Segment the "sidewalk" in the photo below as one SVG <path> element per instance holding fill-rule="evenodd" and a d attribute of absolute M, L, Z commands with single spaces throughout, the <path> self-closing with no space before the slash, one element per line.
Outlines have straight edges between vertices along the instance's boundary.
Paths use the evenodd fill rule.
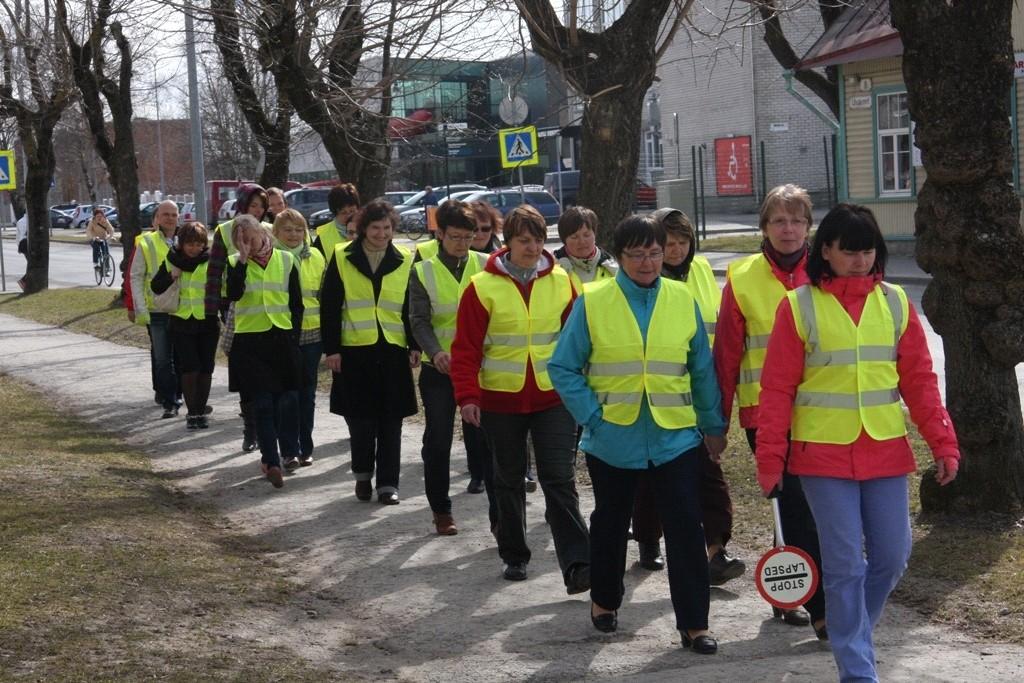
<path fill-rule="evenodd" d="M 349 469 L 348 436 L 341 418 L 326 413 L 326 395 L 318 398 L 315 464 L 288 478 L 279 492 L 260 477 L 256 454 L 241 454 L 237 398 L 226 393 L 226 369 L 216 369 L 210 430 L 186 433 L 183 420 L 161 420 L 152 400 L 148 351 L 116 345 L 0 314 L 0 371 L 41 388 L 62 406 L 152 455 L 153 467 L 185 493 L 219 511 L 234 531 L 259 539 L 271 549 L 267 559 L 290 572 L 301 590 L 286 604 L 252 605 L 252 623 L 222 625 L 265 636 L 267 646 L 285 648 L 336 671 L 338 680 L 467 681 L 560 681 L 590 679 L 633 681 L 835 681 L 835 669 L 828 648 L 814 639 L 810 628 L 795 628 L 773 621 L 749 574 L 712 592 L 711 626 L 721 645 L 718 656 L 702 657 L 682 649 L 673 622 L 665 572 L 649 573 L 636 568 L 636 544 L 630 544 L 625 581 L 627 596 L 616 635 L 600 635 L 589 623 L 587 594 L 567 597 L 556 565 L 540 492 L 528 496 L 528 529 L 534 555 L 527 582 L 505 582 L 488 528 L 485 496 L 466 494 L 465 456 L 459 444 L 453 458 L 452 497 L 460 534 L 442 538 L 434 535 L 422 485 L 421 422 L 407 419 L 403 435 L 402 502 L 397 507 L 357 502 Z M 1004 681 L 1024 679 L 1024 647 L 973 641 L 950 629 L 925 623 L 915 612 L 891 603 L 876 634 L 881 677 L 887 681 Z M 736 548 L 752 570 L 759 553 L 754 548 Z M 590 489 L 580 489 L 581 507 L 588 516 L 593 506 Z"/>

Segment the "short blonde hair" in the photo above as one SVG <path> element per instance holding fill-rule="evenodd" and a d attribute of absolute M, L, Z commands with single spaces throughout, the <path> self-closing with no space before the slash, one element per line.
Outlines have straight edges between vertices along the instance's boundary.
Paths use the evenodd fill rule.
<path fill-rule="evenodd" d="M 279 229 L 291 227 L 300 227 L 304 229 L 308 229 L 308 225 L 305 219 L 301 213 L 295 209 L 287 208 L 275 217 L 273 225 L 273 235 L 278 237 Z"/>
<path fill-rule="evenodd" d="M 812 223 L 812 202 L 807 190 L 794 184 L 785 184 L 775 187 L 769 191 L 761 205 L 759 215 L 759 226 L 761 231 L 765 232 L 771 213 L 780 208 L 794 214 L 802 214 L 810 227 Z"/>

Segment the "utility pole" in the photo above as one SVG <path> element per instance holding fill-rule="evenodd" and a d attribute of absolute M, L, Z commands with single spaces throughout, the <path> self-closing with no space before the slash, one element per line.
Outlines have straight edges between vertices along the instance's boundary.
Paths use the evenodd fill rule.
<path fill-rule="evenodd" d="M 197 214 L 201 216 L 207 213 L 207 209 L 205 193 L 205 173 L 204 169 L 201 118 L 198 90 L 194 26 L 192 12 L 192 1 L 188 0 L 185 5 L 186 52 L 190 108 L 191 130 L 191 144 L 193 168 L 194 199 Z"/>

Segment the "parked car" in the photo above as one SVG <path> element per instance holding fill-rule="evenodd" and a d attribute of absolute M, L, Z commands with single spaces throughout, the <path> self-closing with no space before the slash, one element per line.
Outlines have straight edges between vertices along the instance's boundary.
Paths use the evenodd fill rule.
<path fill-rule="evenodd" d="M 399 213 L 400 224 L 399 231 L 406 232 L 413 230 L 421 231 L 426 223 L 425 217 L 426 213 L 426 207 L 420 206 L 411 209 L 407 209 Z M 479 192 L 479 190 L 472 189 L 470 190 L 464 190 L 452 193 L 451 198 L 457 200 L 464 200 L 468 196 Z M 446 196 L 439 199 L 438 206 L 444 203 L 450 198 Z"/>
<path fill-rule="evenodd" d="M 218 223 L 226 221 L 234 217 L 236 200 L 233 198 L 224 201 L 219 207 L 217 215 L 217 221 Z"/>
<path fill-rule="evenodd" d="M 312 213 L 308 221 L 308 225 L 310 229 L 314 229 L 320 226 L 330 222 L 334 219 L 334 215 L 328 208 Z"/>
<path fill-rule="evenodd" d="M 386 201 L 396 206 L 403 204 L 408 200 L 415 196 L 418 193 L 415 191 L 394 191 L 390 192 L 386 192 L 383 196 L 377 198 L 377 199 Z"/>
<path fill-rule="evenodd" d="M 285 192 L 285 198 L 289 207 L 300 212 L 308 222 L 313 214 L 317 212 L 328 208 L 328 196 L 331 188 L 302 188 Z"/>
<path fill-rule="evenodd" d="M 434 188 L 434 194 L 439 197 L 450 191 L 452 193 L 469 190 L 487 190 L 486 186 L 470 183 L 454 183 L 449 185 L 440 185 Z M 423 206 L 423 199 L 426 195 L 426 191 L 418 191 L 411 197 L 401 204 L 394 206 L 395 210 L 400 214 L 405 211 Z"/>
<path fill-rule="evenodd" d="M 152 227 L 156 210 L 160 202 L 146 202 L 140 204 L 139 211 L 139 221 L 140 229 L 144 230 Z"/>
<path fill-rule="evenodd" d="M 56 210 L 64 213 L 70 216 L 78 206 L 77 202 L 71 202 L 73 203 L 58 204 L 48 207 L 52 210 Z"/>
<path fill-rule="evenodd" d="M 186 222 L 193 222 L 198 220 L 198 214 L 197 214 L 194 202 L 178 202 L 179 209 L 178 222 L 179 227 L 183 225 Z"/>
<path fill-rule="evenodd" d="M 544 189 L 556 199 L 559 195 L 559 176 L 561 179 L 561 189 L 562 203 L 565 207 L 576 205 L 579 189 L 580 170 L 552 172 L 544 174 Z M 657 208 L 657 192 L 653 187 L 638 179 L 636 179 L 632 207 L 633 211 L 649 211 Z"/>
<path fill-rule="evenodd" d="M 60 210 L 54 207 L 50 207 L 49 212 L 51 229 L 67 229 L 71 227 L 71 222 L 72 218 L 69 212 Z"/>
<path fill-rule="evenodd" d="M 525 203 L 537 209 L 549 224 L 556 223 L 561 213 L 561 207 L 556 199 L 539 185 L 526 185 L 522 189 L 518 186 L 499 188 L 471 194 L 464 198 L 463 201 L 484 201 L 496 208 L 505 216 L 518 206 Z"/>
<path fill-rule="evenodd" d="M 84 229 L 92 217 L 93 205 L 87 204 L 85 205 L 78 205 L 72 215 L 72 220 L 71 227 L 75 229 Z M 117 219 L 117 213 L 115 208 L 107 205 L 96 205 L 102 208 L 109 221 L 116 227 L 115 222 Z M 115 215 L 111 220 L 111 211 Z"/>

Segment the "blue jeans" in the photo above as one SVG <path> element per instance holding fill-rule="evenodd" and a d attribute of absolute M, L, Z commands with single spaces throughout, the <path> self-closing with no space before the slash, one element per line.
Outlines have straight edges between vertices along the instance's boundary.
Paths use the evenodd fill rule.
<path fill-rule="evenodd" d="M 169 329 L 170 314 L 151 311 L 150 320 L 147 329 L 149 333 L 151 344 L 154 387 L 165 409 L 178 405 L 178 382 L 173 357 L 173 346 Z"/>
<path fill-rule="evenodd" d="M 286 391 L 273 393 L 266 391 L 253 392 L 251 400 L 255 416 L 258 440 L 261 453 L 261 462 L 269 466 L 281 467 L 281 457 L 288 458 L 297 456 L 298 434 L 298 391 Z"/>
<path fill-rule="evenodd" d="M 299 390 L 298 403 L 299 426 L 298 431 L 299 454 L 304 457 L 312 454 L 314 446 L 312 435 L 314 424 L 318 371 L 321 358 L 323 354 L 323 346 L 321 341 L 300 346 L 303 362 L 303 388 Z"/>
<path fill-rule="evenodd" d="M 908 506 L 908 485 L 906 476 L 859 481 L 822 477 L 800 476 L 804 493 L 816 520 L 822 557 L 827 629 L 842 683 L 878 682 L 871 632 L 880 618 L 887 598 L 905 572 L 911 549 L 911 535 Z"/>

